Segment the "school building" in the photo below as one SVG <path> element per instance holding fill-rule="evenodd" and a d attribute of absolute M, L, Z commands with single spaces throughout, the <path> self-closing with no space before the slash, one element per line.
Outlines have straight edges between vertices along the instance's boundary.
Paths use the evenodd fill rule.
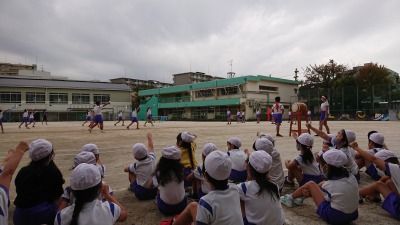
<path fill-rule="evenodd" d="M 293 102 L 297 102 L 298 81 L 290 80 L 267 76 L 255 75 L 215 80 L 205 82 L 195 83 L 163 88 L 157 88 L 139 91 L 138 95 L 141 99 L 141 109 L 137 116 L 142 121 L 146 116 L 146 109 L 152 106 L 152 115 L 158 119 L 179 120 L 185 119 L 192 120 L 225 120 L 228 106 L 234 119 L 237 111 L 245 110 L 246 118 L 251 120 L 256 119 L 256 111 L 259 107 L 264 118 L 265 119 L 267 107 L 271 107 L 276 96 L 280 96 L 282 105 L 288 110 Z M 285 116 L 287 119 L 287 111 L 286 109 Z"/>
<path fill-rule="evenodd" d="M 105 82 L 82 81 L 70 80 L 42 79 L 24 78 L 0 77 L 0 108 L 4 110 L 11 109 L 3 115 L 3 120 L 12 122 L 21 121 L 24 109 L 32 109 L 39 112 L 35 114 L 35 120 L 39 122 L 42 117 L 42 111 L 46 109 L 49 121 L 62 121 L 85 120 L 85 116 L 88 109 L 93 109 L 95 102 L 111 102 L 111 104 L 107 105 L 103 111 L 103 118 L 106 120 L 114 120 L 119 111 L 127 108 L 124 117 L 129 119 L 129 112 L 131 108 L 132 96 L 132 90 L 128 85 Z"/>

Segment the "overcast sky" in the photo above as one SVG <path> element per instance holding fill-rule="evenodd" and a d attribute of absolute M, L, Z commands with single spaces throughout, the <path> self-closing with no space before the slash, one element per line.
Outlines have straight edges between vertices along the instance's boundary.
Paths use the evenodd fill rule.
<path fill-rule="evenodd" d="M 313 0 L 264 0 L 260 1 L 218 0 L 58 0 L 0 0 L 0 62 L 35 64 L 54 75 L 68 76 L 70 79 L 107 81 L 111 78 L 126 77 L 141 79 L 152 79 L 172 83 L 172 74 L 197 71 L 216 76 L 225 77 L 230 70 L 229 60 L 233 60 L 232 67 L 237 76 L 250 75 L 268 75 L 292 80 L 297 67 L 301 76 L 305 67 L 316 64 L 324 64 L 333 59 L 340 64 L 355 66 L 368 62 L 374 62 L 400 73 L 400 0 L 337 0 L 333 1 Z"/>

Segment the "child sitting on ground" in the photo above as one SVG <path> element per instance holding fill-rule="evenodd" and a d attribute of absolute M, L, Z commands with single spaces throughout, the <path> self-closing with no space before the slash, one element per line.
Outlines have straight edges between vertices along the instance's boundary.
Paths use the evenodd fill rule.
<path fill-rule="evenodd" d="M 232 137 L 227 140 L 227 146 L 228 150 L 227 155 L 231 158 L 232 164 L 232 170 L 230 176 L 230 180 L 235 183 L 243 182 L 246 181 L 247 177 L 247 172 L 245 162 L 247 156 L 245 152 L 239 149 L 242 145 L 240 138 Z"/>

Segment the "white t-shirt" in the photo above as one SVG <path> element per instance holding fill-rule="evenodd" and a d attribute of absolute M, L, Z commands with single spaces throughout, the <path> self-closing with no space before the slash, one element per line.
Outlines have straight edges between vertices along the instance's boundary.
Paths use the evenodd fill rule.
<path fill-rule="evenodd" d="M 311 115 L 311 111 L 308 111 L 307 114 L 308 115 L 310 116 Z"/>
<path fill-rule="evenodd" d="M 101 115 L 101 110 L 105 107 L 103 106 L 98 106 L 96 105 L 93 110 L 94 111 L 94 115 Z"/>
<path fill-rule="evenodd" d="M 326 111 L 329 106 L 329 105 L 328 101 L 326 101 L 322 103 L 321 106 L 321 111 Z"/>
<path fill-rule="evenodd" d="M 298 166 L 300 166 L 303 173 L 303 174 L 308 175 L 320 175 L 320 170 L 319 172 L 318 164 L 315 159 L 313 160 L 311 164 L 308 164 L 308 165 L 304 163 L 302 158 L 301 155 L 298 155 L 294 160 Z"/>
<path fill-rule="evenodd" d="M 271 155 L 273 161 L 272 162 L 272 166 L 269 172 L 268 173 L 269 178 L 270 176 L 270 180 L 274 181 L 278 186 L 280 189 L 282 188 L 284 183 L 285 177 L 283 169 L 282 161 L 281 160 L 280 153 L 275 150 L 277 149 L 274 149 L 270 155 Z"/>
<path fill-rule="evenodd" d="M 236 115 L 239 116 L 240 116 L 240 111 L 238 111 Z"/>
<path fill-rule="evenodd" d="M 9 198 L 9 192 L 7 188 L 2 185 L 0 185 L 0 220 L 0 224 L 4 224 L 4 225 L 8 224 L 8 216 Z"/>
<path fill-rule="evenodd" d="M 282 104 L 278 103 L 278 108 L 276 104 L 273 104 L 272 107 L 272 112 L 275 114 L 282 114 L 284 109 L 284 106 Z"/>
<path fill-rule="evenodd" d="M 242 112 L 242 116 L 245 116 L 245 112 Z"/>
<path fill-rule="evenodd" d="M 228 109 L 227 114 L 228 115 L 232 114 L 231 113 Z"/>
<path fill-rule="evenodd" d="M 356 163 L 350 147 L 345 147 L 347 148 L 341 148 L 340 150 L 344 153 L 345 153 L 348 159 L 348 162 L 343 166 L 346 168 L 350 170 L 353 175 L 357 175 L 359 172 L 358 165 Z"/>
<path fill-rule="evenodd" d="M 240 203 L 239 191 L 236 185 L 228 184 L 228 188 L 225 190 L 212 190 L 206 195 L 201 198 L 197 207 L 197 213 L 196 218 L 197 224 L 222 225 L 233 225 L 231 224 L 239 225 L 243 224 L 243 220 L 241 212 Z"/>
<path fill-rule="evenodd" d="M 87 117 L 90 117 L 91 115 L 91 111 L 87 112 Z"/>
<path fill-rule="evenodd" d="M 118 115 L 118 117 L 122 117 L 122 113 L 123 114 L 121 111 Z"/>
<path fill-rule="evenodd" d="M 29 112 L 27 111 L 23 113 L 23 117 L 28 117 Z"/>
<path fill-rule="evenodd" d="M 147 111 L 147 115 L 150 115 L 151 114 L 151 110 L 150 107 Z"/>
<path fill-rule="evenodd" d="M 275 195 L 272 197 L 270 192 L 263 190 L 262 194 L 258 196 L 257 192 L 259 191 L 259 186 L 256 181 L 252 180 L 250 181 L 244 182 L 237 185 L 239 189 L 240 198 L 245 204 L 246 217 L 248 222 L 252 224 L 263 225 L 275 224 L 280 225 L 284 224 L 284 215 L 280 201 L 280 198 Z"/>
<path fill-rule="evenodd" d="M 133 110 L 131 115 L 133 119 L 134 118 L 137 117 L 137 113 L 136 109 L 134 110 Z"/>
<path fill-rule="evenodd" d="M 148 157 L 143 160 L 132 163 L 128 168 L 128 170 L 136 175 L 136 180 L 137 184 L 145 188 L 149 188 L 152 183 L 152 174 L 156 168 L 156 157 L 153 151 L 148 154 Z"/>
<path fill-rule="evenodd" d="M 260 113 L 260 111 L 258 109 L 256 112 L 256 115 L 259 115 Z"/>
<path fill-rule="evenodd" d="M 202 170 L 202 165 L 199 165 L 193 172 L 194 176 L 196 179 L 201 181 L 201 188 L 202 192 L 206 194 L 210 192 L 211 191 L 211 187 L 209 183 L 204 177 L 204 172 Z"/>
<path fill-rule="evenodd" d="M 159 185 L 156 176 L 153 176 L 153 183 L 154 187 L 158 187 L 159 191 L 160 197 L 163 201 L 164 202 L 170 205 L 175 205 L 182 202 L 185 196 L 185 192 L 184 183 L 183 181 L 179 183 L 173 181 L 166 184 L 165 186 Z"/>
<path fill-rule="evenodd" d="M 4 118 L 3 117 L 3 111 L 1 111 L 0 114 L 0 119 Z"/>
<path fill-rule="evenodd" d="M 389 163 L 385 163 L 386 169 L 386 175 L 390 176 L 398 191 L 400 194 L 400 165 Z"/>
<path fill-rule="evenodd" d="M 61 197 L 62 197 L 62 200 L 68 203 L 68 207 L 69 206 L 75 203 L 75 198 L 70 187 L 71 186 L 67 186 L 64 190 L 64 192 Z M 106 201 L 106 200 L 102 194 L 100 193 L 97 198 L 98 200 L 102 201 Z M 109 185 L 109 194 L 112 195 L 113 195 L 113 191 Z"/>
<path fill-rule="evenodd" d="M 34 118 L 34 113 L 36 112 L 32 112 L 29 117 L 32 119 Z"/>
<path fill-rule="evenodd" d="M 332 179 L 325 182 L 322 186 L 322 190 L 324 197 L 326 201 L 330 202 L 332 208 L 348 214 L 352 213 L 357 210 L 359 203 L 359 197 L 358 184 L 356 178 L 350 173 L 349 177 L 345 177 L 337 179 Z"/>
<path fill-rule="evenodd" d="M 241 150 L 237 149 L 233 149 L 229 151 L 228 150 L 227 155 L 231 158 L 232 164 L 232 169 L 236 170 L 237 171 L 242 171 L 247 170 L 245 163 L 247 156 L 245 152 Z"/>
<path fill-rule="evenodd" d="M 111 202 L 106 201 L 102 202 L 97 199 L 93 201 L 85 204 L 84 205 L 79 215 L 78 220 L 78 224 L 86 224 L 107 225 L 111 225 L 115 223 L 119 219 L 121 212 L 121 210 L 119 206 Z M 75 205 L 72 205 L 60 211 L 56 216 L 54 223 L 56 225 L 69 225 L 71 221 Z"/>

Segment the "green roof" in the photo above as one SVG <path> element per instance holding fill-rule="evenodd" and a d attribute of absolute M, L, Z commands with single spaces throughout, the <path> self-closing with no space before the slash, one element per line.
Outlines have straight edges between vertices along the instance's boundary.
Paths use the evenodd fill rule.
<path fill-rule="evenodd" d="M 233 86 L 247 83 L 249 81 L 255 81 L 257 82 L 263 80 L 274 82 L 290 84 L 297 85 L 301 83 L 297 81 L 285 79 L 258 75 L 256 76 L 250 75 L 240 77 L 223 79 L 219 80 L 189 84 L 182 85 L 170 87 L 153 89 L 143 90 L 139 91 L 139 96 L 159 95 L 163 94 L 176 93 L 188 91 L 193 90 L 199 90 L 217 88 L 222 87 Z"/>
<path fill-rule="evenodd" d="M 214 106 L 231 105 L 236 105 L 240 104 L 240 98 L 232 98 L 228 99 L 208 100 L 194 101 L 184 102 L 164 103 L 159 103 L 159 107 L 160 109 L 165 108 L 175 108 L 194 107 Z"/>

